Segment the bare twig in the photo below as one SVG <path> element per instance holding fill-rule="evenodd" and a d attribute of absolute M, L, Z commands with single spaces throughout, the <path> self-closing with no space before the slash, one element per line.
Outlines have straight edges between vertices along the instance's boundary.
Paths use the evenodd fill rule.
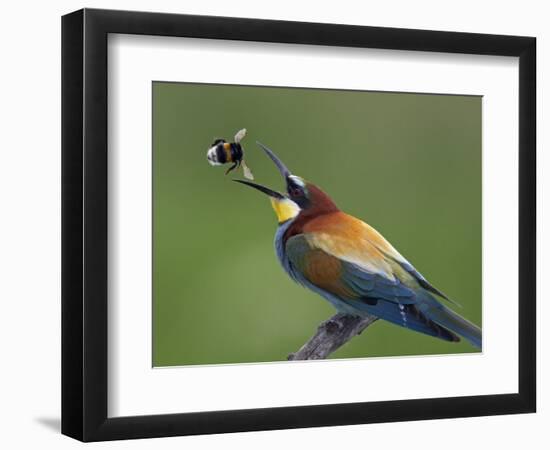
<path fill-rule="evenodd" d="M 378 317 L 372 316 L 362 317 L 338 313 L 320 325 L 315 335 L 311 338 L 296 352 L 288 355 L 288 360 L 307 360 L 324 359 L 343 345 L 355 336 L 358 335 L 370 325 L 376 321 Z"/>

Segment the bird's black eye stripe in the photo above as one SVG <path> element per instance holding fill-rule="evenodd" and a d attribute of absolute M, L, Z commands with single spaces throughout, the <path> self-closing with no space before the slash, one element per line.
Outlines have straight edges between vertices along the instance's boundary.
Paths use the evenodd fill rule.
<path fill-rule="evenodd" d="M 290 182 L 288 188 L 288 192 L 290 196 L 295 197 L 299 197 L 304 195 L 304 191 L 302 187 L 292 182 Z"/>
<path fill-rule="evenodd" d="M 296 187 L 292 187 L 290 190 L 290 195 L 295 196 L 293 197 L 298 197 L 303 195 L 303 190 L 300 188 Z"/>

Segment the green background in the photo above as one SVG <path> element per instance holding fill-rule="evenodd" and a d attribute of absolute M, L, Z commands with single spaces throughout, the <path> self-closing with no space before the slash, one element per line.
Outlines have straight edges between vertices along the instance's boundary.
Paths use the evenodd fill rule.
<path fill-rule="evenodd" d="M 225 167 L 210 167 L 205 153 L 216 136 L 232 141 L 235 131 L 246 127 L 249 133 L 243 142 L 246 159 L 258 182 L 281 191 L 284 184 L 274 165 L 255 144 L 256 139 L 272 148 L 293 172 L 325 189 L 341 209 L 376 227 L 431 283 L 464 306 L 456 311 L 481 325 L 481 97 L 153 82 L 153 197 L 154 256 L 153 269 L 153 366 L 255 362 L 284 360 L 313 334 L 317 326 L 335 312 L 324 299 L 292 282 L 279 265 L 272 245 L 277 223 L 267 197 L 230 179 L 243 177 L 241 171 L 224 176 Z M 380 321 L 330 356 L 336 358 L 476 352 L 467 342 L 452 344 Z"/>

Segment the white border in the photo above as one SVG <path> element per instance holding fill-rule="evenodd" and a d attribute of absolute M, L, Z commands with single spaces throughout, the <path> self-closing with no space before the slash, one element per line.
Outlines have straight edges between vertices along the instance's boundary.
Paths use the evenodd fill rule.
<path fill-rule="evenodd" d="M 518 150 L 518 58 L 333 48 L 329 47 L 137 36 L 109 35 L 109 42 L 109 329 L 109 417 L 117 416 L 384 400 L 506 393 L 517 392 L 518 354 L 517 300 L 518 284 Z M 362 359 L 298 363 L 277 363 L 151 369 L 151 80 L 313 87 L 483 95 L 483 320 L 484 354 L 423 357 Z M 212 70 L 213 62 L 221 67 L 232 66 L 232 71 Z"/>

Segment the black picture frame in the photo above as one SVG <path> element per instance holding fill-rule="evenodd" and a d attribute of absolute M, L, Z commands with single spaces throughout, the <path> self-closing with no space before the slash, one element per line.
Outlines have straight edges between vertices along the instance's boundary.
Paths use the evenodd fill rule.
<path fill-rule="evenodd" d="M 535 412 L 536 404 L 536 67 L 536 38 L 528 37 L 431 31 L 250 19 L 84 9 L 62 17 L 62 433 L 83 441 L 91 441 L 341 425 Z M 518 393 L 426 399 L 271 408 L 109 418 L 107 414 L 108 385 L 107 330 L 107 210 L 107 38 L 109 33 L 221 39 L 299 44 L 507 56 L 519 56 L 519 293 L 519 380 Z"/>

